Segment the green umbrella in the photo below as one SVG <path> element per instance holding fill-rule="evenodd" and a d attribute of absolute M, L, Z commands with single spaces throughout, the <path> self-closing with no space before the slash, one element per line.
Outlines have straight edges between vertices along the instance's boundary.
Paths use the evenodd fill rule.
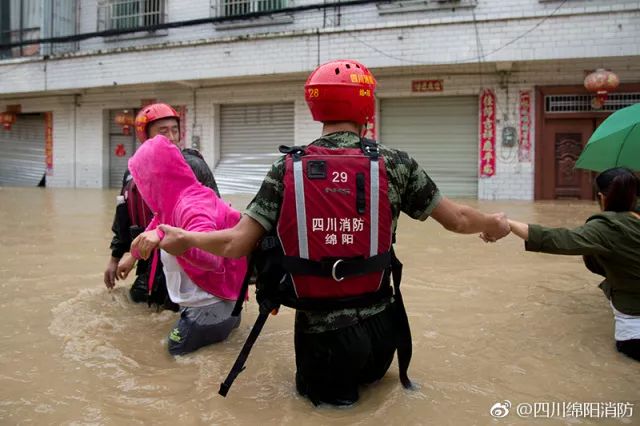
<path fill-rule="evenodd" d="M 613 167 L 626 167 L 636 171 L 640 170 L 640 102 L 616 112 L 610 116 L 598 127 L 589 140 L 574 167 L 600 172 Z"/>

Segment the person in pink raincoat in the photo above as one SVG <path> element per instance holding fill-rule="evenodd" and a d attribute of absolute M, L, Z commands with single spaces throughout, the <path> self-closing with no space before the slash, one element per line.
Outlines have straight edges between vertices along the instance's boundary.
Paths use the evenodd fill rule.
<path fill-rule="evenodd" d="M 163 236 L 157 225 L 166 224 L 194 231 L 205 232 L 233 227 L 240 219 L 241 214 L 221 200 L 212 189 L 205 186 L 200 182 L 178 148 L 165 137 L 160 135 L 145 142 L 129 161 L 129 169 L 143 198 L 155 215 L 147 230 L 132 243 L 132 254 L 147 258 L 159 244 Z M 180 318 L 168 336 L 168 350 L 173 355 L 180 355 L 195 351 L 201 347 L 226 339 L 232 330 L 239 325 L 240 317 L 231 315 L 247 269 L 246 258 L 230 259 L 214 255 L 199 249 L 192 249 L 177 257 L 161 250 L 160 254 L 166 279 L 167 290 L 172 301 L 180 305 Z M 139 246 L 144 239 L 144 247 Z"/>

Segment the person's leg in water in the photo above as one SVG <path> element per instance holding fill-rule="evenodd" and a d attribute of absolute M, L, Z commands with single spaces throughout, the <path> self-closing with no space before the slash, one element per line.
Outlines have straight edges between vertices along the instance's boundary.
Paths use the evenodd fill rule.
<path fill-rule="evenodd" d="M 235 305 L 235 301 L 220 301 L 211 305 L 200 307 L 183 307 L 180 311 L 180 318 L 170 332 L 168 338 L 168 350 L 171 355 L 183 355 L 194 351 L 204 346 L 225 340 L 230 334 L 233 329 L 238 327 L 241 320 L 240 316 L 235 317 L 230 315 Z"/>
<path fill-rule="evenodd" d="M 148 296 L 148 302 L 149 306 L 156 305 L 160 309 L 170 310 L 175 312 L 179 312 L 179 305 L 171 301 L 167 289 L 165 277 L 161 262 L 158 260 L 158 266 L 154 280 L 152 291 Z"/>
<path fill-rule="evenodd" d="M 343 328 L 317 333 L 303 332 L 299 321 L 296 321 L 295 345 L 297 370 L 296 375 L 296 386 L 299 393 L 308 398 L 316 405 L 323 403 L 340 406 L 354 404 L 359 398 L 359 385 L 371 383 L 381 378 L 389 368 L 395 352 L 395 344 L 391 309 L 387 308 L 382 312 Z"/>
<path fill-rule="evenodd" d="M 138 266 L 136 270 L 137 275 L 129 291 L 130 296 L 133 302 L 138 303 L 146 302 L 150 306 L 155 305 L 160 309 L 164 309 L 171 310 L 175 312 L 179 311 L 179 306 L 170 300 L 166 286 L 166 281 L 161 262 L 158 258 L 158 264 L 153 284 L 153 288 L 150 295 L 148 290 L 149 284 L 149 271 L 148 262 L 142 260 L 138 261 Z"/>
<path fill-rule="evenodd" d="M 616 347 L 618 351 L 635 360 L 640 362 L 640 339 L 632 339 L 630 340 L 616 341 Z"/>
<path fill-rule="evenodd" d="M 137 275 L 129 291 L 130 296 L 133 302 L 138 303 L 148 302 L 148 274 L 145 272 Z"/>

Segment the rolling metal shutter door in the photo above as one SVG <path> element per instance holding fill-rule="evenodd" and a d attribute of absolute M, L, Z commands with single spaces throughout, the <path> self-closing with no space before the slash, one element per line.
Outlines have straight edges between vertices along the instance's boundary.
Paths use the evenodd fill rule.
<path fill-rule="evenodd" d="M 128 160 L 133 154 L 136 148 L 135 131 L 132 126 L 130 135 L 123 135 L 121 126 L 115 123 L 115 115 L 123 110 L 119 109 L 117 110 L 111 110 L 109 114 L 109 186 L 112 188 L 121 188 L 124 174 L 127 169 Z M 117 148 L 121 143 L 127 152 L 124 156 L 118 157 L 115 153 Z"/>
<path fill-rule="evenodd" d="M 36 187 L 44 176 L 46 170 L 45 157 L 45 123 L 43 114 L 19 114 L 10 131 L 0 129 L 0 186 L 29 186 Z"/>
<path fill-rule="evenodd" d="M 215 178 L 221 192 L 226 194 L 235 193 L 256 193 L 273 162 L 282 155 L 278 150 L 279 145 L 294 145 L 294 103 L 285 103 L 283 104 L 234 105 L 220 105 L 220 137 L 221 143 L 220 160 L 215 169 Z"/>
<path fill-rule="evenodd" d="M 438 186 L 443 194 L 448 197 L 466 197 L 477 198 L 478 190 L 478 97 L 433 97 L 431 98 L 412 98 L 382 99 L 380 105 L 380 142 L 387 146 L 408 152 L 425 170 Z"/>

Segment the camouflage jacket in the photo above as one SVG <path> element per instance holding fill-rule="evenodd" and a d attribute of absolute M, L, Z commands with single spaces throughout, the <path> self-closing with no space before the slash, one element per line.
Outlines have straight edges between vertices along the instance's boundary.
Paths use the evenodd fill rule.
<path fill-rule="evenodd" d="M 401 211 L 418 220 L 426 220 L 440 200 L 441 196 L 436 185 L 422 168 L 405 152 L 379 145 L 380 153 L 385 162 L 389 185 L 388 194 L 391 206 L 393 219 L 393 232 L 395 232 L 399 215 Z M 264 180 L 259 191 L 247 207 L 246 214 L 261 224 L 266 231 L 270 232 L 276 227 L 283 198 L 285 166 L 284 155 L 274 163 Z M 298 312 L 296 318 L 297 328 L 309 332 L 321 332 L 354 324 L 360 319 L 379 313 L 384 309 L 384 304 L 362 309 L 346 309 L 328 312 Z M 313 145 L 330 148 L 359 148 L 361 139 L 353 132 L 337 132 L 325 136 L 312 142 Z"/>

